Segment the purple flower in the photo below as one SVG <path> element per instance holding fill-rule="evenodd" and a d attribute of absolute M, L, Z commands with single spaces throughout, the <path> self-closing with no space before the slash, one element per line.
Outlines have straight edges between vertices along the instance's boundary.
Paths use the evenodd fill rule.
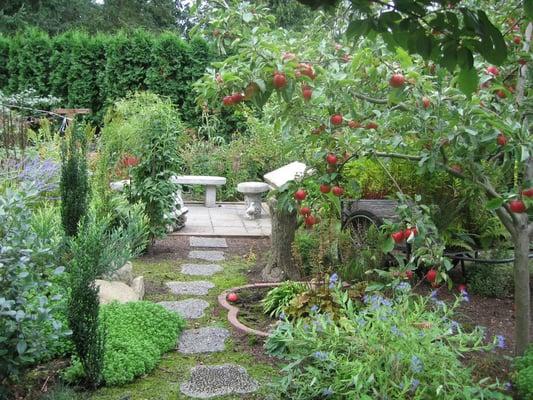
<path fill-rule="evenodd" d="M 27 158 L 21 161 L 17 165 L 17 169 L 19 170 L 17 178 L 23 182 L 30 181 L 39 193 L 55 191 L 59 185 L 59 179 L 60 165 L 51 159 L 46 159 L 42 160 L 39 156 L 31 158 Z"/>
<path fill-rule="evenodd" d="M 506 382 L 504 385 L 504 389 L 507 391 L 511 391 L 512 389 L 512 383 L 510 382 Z"/>
<path fill-rule="evenodd" d="M 499 349 L 504 349 L 506 346 L 505 341 L 505 337 L 501 335 L 498 335 L 495 337 L 496 341 L 496 347 L 501 348 Z"/>
<path fill-rule="evenodd" d="M 461 300 L 465 302 L 469 302 L 470 301 L 469 296 L 466 290 L 464 289 L 460 291 L 461 295 Z"/>
<path fill-rule="evenodd" d="M 458 322 L 454 320 L 452 320 L 451 323 L 451 327 L 452 333 L 458 332 L 459 328 L 459 326 L 460 326 Z"/>
<path fill-rule="evenodd" d="M 339 279 L 339 278 L 337 274 L 338 273 L 334 273 L 330 276 L 329 281 L 329 288 L 332 289 L 335 285 Z"/>
<path fill-rule="evenodd" d="M 411 289 L 411 285 L 407 282 L 399 282 L 394 288 L 396 291 L 403 292 L 409 291 Z"/>
<path fill-rule="evenodd" d="M 412 379 L 410 388 L 411 392 L 415 392 L 420 383 L 421 382 L 417 379 Z"/>
<path fill-rule="evenodd" d="M 436 300 L 437 300 L 438 291 L 436 290 L 432 290 L 430 295 L 431 299 L 435 301 Z"/>
<path fill-rule="evenodd" d="M 423 368 L 423 364 L 419 357 L 418 357 L 415 355 L 414 354 L 411 358 L 411 369 L 414 373 L 418 373 L 422 372 Z"/>
<path fill-rule="evenodd" d="M 314 357 L 321 361 L 324 361 L 328 359 L 329 358 L 329 354 L 326 352 L 320 351 L 318 351 L 314 353 Z"/>
<path fill-rule="evenodd" d="M 319 308 L 317 305 L 313 305 L 310 309 L 310 311 L 314 313 L 318 312 Z"/>
<path fill-rule="evenodd" d="M 280 316 L 279 314 L 279 319 L 283 321 L 284 320 L 286 320 L 286 314 L 283 312 L 281 312 Z"/>
<path fill-rule="evenodd" d="M 398 327 L 394 325 L 394 326 L 391 327 L 391 331 L 394 335 L 401 336 L 402 336 L 402 332 L 397 328 Z"/>

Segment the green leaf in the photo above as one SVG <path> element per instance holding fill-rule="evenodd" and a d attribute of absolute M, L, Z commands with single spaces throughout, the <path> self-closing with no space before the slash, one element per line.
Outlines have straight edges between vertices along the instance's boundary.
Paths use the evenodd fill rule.
<path fill-rule="evenodd" d="M 490 210 L 494 210 L 502 206 L 503 203 L 503 199 L 499 197 L 489 200 L 486 204 L 487 208 Z"/>
<path fill-rule="evenodd" d="M 464 93 L 469 97 L 477 90 L 479 82 L 479 78 L 477 72 L 475 68 L 466 69 L 462 68 L 458 76 L 458 82 L 460 90 Z"/>
<path fill-rule="evenodd" d="M 391 252 L 394 248 L 394 241 L 390 235 L 381 245 L 381 251 L 382 249 L 383 253 L 387 253 Z"/>
<path fill-rule="evenodd" d="M 346 33 L 347 38 L 356 41 L 360 36 L 364 35 L 368 32 L 370 28 L 370 24 L 368 20 L 364 19 L 360 20 L 354 20 L 349 23 Z"/>
<path fill-rule="evenodd" d="M 27 344 L 24 340 L 20 340 L 17 344 L 16 349 L 17 347 L 17 352 L 21 355 L 25 352 L 27 348 Z"/>
<path fill-rule="evenodd" d="M 409 54 L 408 52 L 407 52 L 403 49 L 398 47 L 397 49 L 396 47 L 396 53 L 399 61 L 403 69 L 406 69 L 412 66 L 412 59 Z"/>
<path fill-rule="evenodd" d="M 530 156 L 530 154 L 529 149 L 525 146 L 522 145 L 521 148 L 521 162 L 523 162 L 527 160 Z"/>
<path fill-rule="evenodd" d="M 253 14 L 251 13 L 245 12 L 247 13 L 244 13 L 242 17 L 244 22 L 248 23 L 252 21 L 253 17 Z"/>
<path fill-rule="evenodd" d="M 524 0 L 524 7 L 525 15 L 526 15 L 528 19 L 533 19 L 533 0 Z"/>

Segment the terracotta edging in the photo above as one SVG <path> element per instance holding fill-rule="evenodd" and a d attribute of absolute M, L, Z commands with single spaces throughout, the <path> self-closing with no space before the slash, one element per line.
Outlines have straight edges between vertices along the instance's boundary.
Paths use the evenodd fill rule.
<path fill-rule="evenodd" d="M 218 297 L 218 301 L 221 306 L 228 310 L 228 320 L 233 327 L 239 331 L 247 334 L 251 334 L 263 337 L 267 337 L 270 335 L 266 332 L 265 332 L 250 328 L 240 322 L 238 319 L 239 308 L 231 304 L 227 301 L 226 296 L 231 292 L 237 292 L 242 289 L 252 288 L 275 287 L 280 285 L 282 283 L 256 283 L 242 286 L 236 287 L 223 291 Z"/>

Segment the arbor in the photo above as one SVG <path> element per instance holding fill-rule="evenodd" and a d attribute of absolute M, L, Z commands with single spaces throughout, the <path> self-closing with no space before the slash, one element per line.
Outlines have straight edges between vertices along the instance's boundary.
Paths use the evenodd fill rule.
<path fill-rule="evenodd" d="M 220 18 L 212 25 L 217 31 L 218 49 L 238 45 L 238 54 L 217 65 L 219 69 L 204 79 L 201 94 L 205 100 L 220 104 L 223 96 L 241 92 L 247 101 L 239 103 L 238 107 L 264 108 L 267 103 L 276 128 L 294 135 L 295 145 L 315 172 L 313 181 L 346 188 L 353 183 L 342 174 L 345 161 L 353 155 L 378 158 L 398 158 L 415 162 L 420 173 L 442 171 L 478 190 L 480 204 L 494 211 L 509 233 L 515 254 L 515 285 L 517 354 L 522 354 L 529 340 L 530 308 L 529 274 L 527 257 L 533 225 L 530 221 L 533 178 L 531 155 L 533 151 L 530 122 L 531 106 L 531 71 L 526 67 L 530 59 L 531 24 L 515 25 L 525 17 L 518 4 L 507 4 L 489 18 L 476 7 L 448 8 L 449 1 L 440 2 L 442 8 L 426 9 L 423 2 L 404 3 L 420 7 L 414 16 L 410 8 L 395 1 L 392 11 L 384 2 L 353 1 L 353 9 L 343 3 L 334 10 L 337 27 L 348 29 L 347 35 L 358 40 L 344 41 L 342 37 L 329 35 L 330 27 L 317 28 L 303 36 L 294 32 L 272 31 L 257 7 L 253 10 L 241 4 L 236 10 L 221 10 Z M 316 193 L 305 201 L 317 213 L 331 212 L 339 208 L 339 198 L 331 194 Z M 352 15 L 366 15 L 366 28 L 360 32 L 353 32 Z M 282 204 L 294 193 L 295 187 L 282 189 L 278 198 Z M 435 257 L 443 262 L 435 267 L 440 269 L 442 279 L 449 264 L 444 257 Z M 334 153 L 339 161 L 329 165 L 325 161 L 329 153 Z M 440 28 L 431 39 L 426 32 Z M 499 68 L 486 62 L 497 61 L 503 64 Z M 455 27 L 453 15 L 462 17 Z M 507 48 L 511 49 L 507 58 L 501 56 Z M 274 82 L 274 74 L 286 77 Z M 504 177 L 503 182 L 496 178 L 495 171 Z M 488 28 L 490 35 L 483 35 Z"/>

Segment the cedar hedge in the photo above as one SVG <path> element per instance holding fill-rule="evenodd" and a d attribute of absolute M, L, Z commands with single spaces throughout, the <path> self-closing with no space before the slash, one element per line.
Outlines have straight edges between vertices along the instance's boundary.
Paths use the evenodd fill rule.
<path fill-rule="evenodd" d="M 96 115 L 102 117 L 104 108 L 131 92 L 145 90 L 169 97 L 180 109 L 184 121 L 194 123 L 197 119 L 199 112 L 194 102 L 192 85 L 204 72 L 206 67 L 214 56 L 207 42 L 199 37 L 186 41 L 173 32 L 153 33 L 142 30 L 112 34 L 90 35 L 84 32 L 72 31 L 53 37 L 37 29 L 29 29 L 13 36 L 0 36 L 0 91 L 10 95 L 32 87 L 41 95 L 52 95 L 62 98 L 64 107 L 81 108 L 91 108 Z"/>

